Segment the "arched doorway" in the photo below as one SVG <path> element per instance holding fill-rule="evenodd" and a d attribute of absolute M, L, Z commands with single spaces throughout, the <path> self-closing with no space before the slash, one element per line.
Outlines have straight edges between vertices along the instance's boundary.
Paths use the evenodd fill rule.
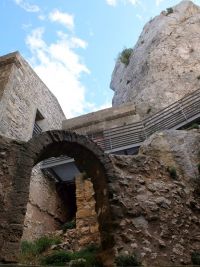
<path fill-rule="evenodd" d="M 95 195 L 96 205 L 95 209 L 98 217 L 99 229 L 101 238 L 102 254 L 104 259 L 103 261 L 105 266 L 112 266 L 114 254 L 113 249 L 114 244 L 113 227 L 114 218 L 110 206 L 109 198 L 112 198 L 112 190 L 109 186 L 110 182 L 115 178 L 111 160 L 97 145 L 84 136 L 78 135 L 75 133 L 63 131 L 47 131 L 38 136 L 33 138 L 28 142 L 22 145 L 20 149 L 19 158 L 20 159 L 16 167 L 15 178 L 15 182 L 18 187 L 21 185 L 21 190 L 15 190 L 12 194 L 12 199 L 15 199 L 16 203 L 20 203 L 16 211 L 14 204 L 11 208 L 10 213 L 17 213 L 18 221 L 17 219 L 17 224 L 23 226 L 23 221 L 24 219 L 26 206 L 28 201 L 30 178 L 32 168 L 39 162 L 51 157 L 57 157 L 63 155 L 67 155 L 70 157 L 74 158 L 76 164 L 81 172 L 86 172 L 87 176 L 90 177 L 93 184 Z M 18 237 L 15 232 L 15 244 L 19 243 L 22 234 L 22 230 L 19 230 Z M 16 230 L 14 229 L 9 229 L 11 235 Z"/>

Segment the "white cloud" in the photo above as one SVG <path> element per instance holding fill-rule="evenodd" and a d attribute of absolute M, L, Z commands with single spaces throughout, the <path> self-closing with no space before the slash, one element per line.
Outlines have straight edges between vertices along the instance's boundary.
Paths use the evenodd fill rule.
<path fill-rule="evenodd" d="M 63 25 L 67 28 L 71 30 L 73 30 L 74 26 L 74 19 L 73 15 L 63 12 L 60 11 L 56 9 L 57 10 L 52 11 L 49 15 L 49 19 L 53 22 L 57 22 Z"/>
<path fill-rule="evenodd" d="M 129 4 L 135 5 L 139 3 L 139 1 L 137 0 L 127 0 L 127 2 L 131 3 Z"/>
<path fill-rule="evenodd" d="M 39 6 L 30 4 L 30 3 L 24 0 L 14 0 L 17 5 L 18 5 L 26 11 L 29 12 L 39 12 L 40 10 Z"/>
<path fill-rule="evenodd" d="M 29 30 L 32 26 L 32 24 L 28 23 L 30 24 L 22 24 L 22 29 L 25 30 Z"/>
<path fill-rule="evenodd" d="M 46 18 L 47 17 L 43 14 L 41 14 L 37 17 L 41 20 L 44 21 Z"/>
<path fill-rule="evenodd" d="M 165 0 L 156 0 L 156 6 L 159 6 L 161 3 L 162 2 Z"/>
<path fill-rule="evenodd" d="M 107 4 L 112 6 L 116 6 L 117 4 L 117 0 L 106 0 Z"/>
<path fill-rule="evenodd" d="M 85 87 L 81 83 L 80 78 L 83 73 L 89 74 L 90 72 L 88 68 L 81 62 L 81 59 L 77 53 L 75 53 L 74 48 L 86 48 L 87 44 L 85 41 L 80 39 L 76 37 L 72 37 L 68 35 L 61 32 L 57 32 L 58 36 L 57 41 L 53 42 L 49 44 L 46 43 L 43 36 L 44 30 L 43 28 L 36 28 L 27 36 L 26 43 L 30 49 L 32 54 L 31 62 L 36 72 L 46 84 L 52 92 L 57 98 L 62 107 L 64 112 L 68 118 L 76 116 L 81 114 L 89 109 L 90 109 L 91 103 L 88 103 L 85 98 L 86 91 Z"/>
<path fill-rule="evenodd" d="M 125 4 L 130 4 L 135 5 L 140 3 L 139 0 L 106 0 L 107 4 L 111 6 L 116 6 L 118 3 L 123 2 Z"/>
<path fill-rule="evenodd" d="M 144 17 L 142 15 L 138 14 L 136 14 L 136 16 L 140 21 L 144 22 Z"/>

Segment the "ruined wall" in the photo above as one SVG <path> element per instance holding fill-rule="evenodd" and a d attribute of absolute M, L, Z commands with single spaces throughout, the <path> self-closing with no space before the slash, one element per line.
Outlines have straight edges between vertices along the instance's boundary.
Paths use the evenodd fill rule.
<path fill-rule="evenodd" d="M 27 199 L 29 194 L 28 190 L 24 190 L 25 187 L 29 188 L 29 179 L 31 173 L 27 172 L 27 179 L 19 178 L 17 182 L 16 181 L 17 174 L 20 176 L 22 170 L 30 168 L 30 161 L 28 164 L 26 157 L 22 157 L 23 146 L 21 142 L 14 141 L 10 139 L 0 136 L 0 203 L 0 263 L 2 259 L 9 262 L 16 261 L 19 251 L 19 242 L 21 238 L 23 231 L 23 224 L 24 218 L 26 211 L 26 205 L 21 205 L 25 199 Z"/>
<path fill-rule="evenodd" d="M 91 177 L 94 189 L 96 202 L 95 207 L 98 215 L 99 229 L 101 240 L 102 249 L 108 260 L 112 262 L 113 258 L 113 238 L 111 214 L 108 197 L 109 195 L 107 181 L 114 177 L 111 161 L 96 144 L 87 139 L 86 137 L 77 135 L 70 132 L 60 131 L 50 131 L 42 134 L 26 143 L 13 140 L 1 136 L 0 141 L 0 155 L 3 155 L 3 164 L 0 164 L 0 184 L 2 189 L 0 192 L 0 231 L 1 235 L 0 244 L 0 261 L 5 261 L 9 262 L 16 261 L 19 250 L 19 246 L 22 234 L 27 202 L 29 197 L 29 187 L 32 168 L 34 164 L 49 157 L 55 156 L 59 156 L 65 153 L 74 158 L 79 169 L 85 170 L 87 177 Z M 89 185 L 87 185 L 89 189 L 93 188 Z M 8 155 L 4 151 L 9 151 Z M 95 215 L 93 211 L 92 215 Z"/>
<path fill-rule="evenodd" d="M 2 163 L 0 167 L 0 259 L 11 261 L 16 259 L 19 243 L 23 228 L 23 220 L 25 213 L 25 205 L 28 200 L 29 180 L 32 166 L 38 158 L 38 152 L 44 151 L 42 158 L 53 154 L 57 155 L 65 150 L 76 158 L 79 169 L 85 169 L 88 176 L 92 178 L 95 195 L 97 215 L 102 247 L 104 251 L 104 260 L 105 266 L 112 266 L 112 247 L 114 246 L 116 255 L 121 254 L 135 254 L 145 266 L 151 266 L 191 264 L 191 253 L 200 251 L 200 212 L 200 186 L 198 165 L 200 161 L 200 130 L 190 131 L 170 131 L 155 134 L 145 142 L 138 156 L 105 155 L 98 147 L 83 136 L 78 136 L 74 134 L 60 131 L 43 134 L 37 139 L 30 142 L 28 148 L 25 144 L 4 138 L 0 138 L 0 155 Z M 176 171 L 176 176 L 172 176 L 169 169 L 172 165 Z M 91 197 L 80 194 L 81 202 Z M 93 214 L 88 208 L 85 216 Z M 50 143 L 55 147 L 54 151 L 49 147 Z M 77 215 L 81 219 L 81 212 Z M 188 153 L 189 157 L 183 157 Z M 87 186 L 91 189 L 89 182 Z M 94 153 L 95 157 L 90 154 Z M 193 170 L 193 173 L 188 170 Z"/>
<path fill-rule="evenodd" d="M 62 225 L 68 220 L 67 203 L 63 203 L 61 196 L 57 193 L 56 182 L 43 174 L 38 165 L 32 171 L 30 186 L 29 201 L 27 206 L 27 210 L 25 219 L 24 224 L 24 229 L 22 239 L 25 240 L 34 240 L 38 238 L 56 230 L 61 229 Z"/>
<path fill-rule="evenodd" d="M 76 187 L 76 203 L 77 209 L 75 219 L 76 223 L 76 227 L 73 229 L 68 229 L 63 235 L 63 231 L 56 231 L 55 234 L 60 236 L 63 242 L 57 246 L 68 250 L 77 251 L 88 246 L 92 244 L 97 246 L 101 246 L 101 241 L 100 236 L 98 220 L 96 212 L 96 202 L 94 196 L 94 190 L 93 185 L 90 179 L 86 177 L 85 173 L 80 173 L 82 174 L 77 175 L 75 179 Z"/>
<path fill-rule="evenodd" d="M 154 135 L 148 140 L 144 144 L 140 150 L 140 154 L 136 156 L 111 156 L 118 178 L 118 182 L 112 184 L 115 197 L 115 202 L 112 208 L 117 218 L 119 225 L 115 232 L 116 242 L 116 250 L 118 254 L 130 254 L 134 253 L 145 266 L 160 265 L 158 266 L 167 265 L 191 264 L 191 254 L 196 251 L 200 252 L 200 215 L 199 211 L 200 207 L 200 174 L 197 167 L 200 161 L 200 131 L 189 132 L 183 131 L 169 131 L 162 133 L 158 133 Z M 170 175 L 169 167 L 175 168 L 177 176 Z"/>
<path fill-rule="evenodd" d="M 90 178 L 89 180 L 88 178 L 81 175 L 80 175 L 76 177 L 76 202 L 77 206 L 76 219 L 76 229 L 80 237 L 78 241 L 79 247 L 83 247 L 88 245 L 92 243 L 95 244 L 100 244 L 99 226 L 97 220 L 97 215 L 95 209 L 96 201 L 95 203 L 93 185 Z"/>

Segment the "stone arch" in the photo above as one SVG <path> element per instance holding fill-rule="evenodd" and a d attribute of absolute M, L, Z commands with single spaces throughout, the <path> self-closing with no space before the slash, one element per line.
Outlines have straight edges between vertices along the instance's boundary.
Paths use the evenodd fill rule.
<path fill-rule="evenodd" d="M 45 132 L 33 138 L 26 143 L 20 145 L 20 159 L 17 165 L 14 179 L 16 184 L 20 184 L 23 188 L 17 192 L 13 192 L 12 197 L 15 201 L 20 203 L 18 213 L 17 217 L 19 217 L 17 224 L 21 224 L 21 229 L 23 226 L 23 221 L 25 214 L 25 210 L 28 200 L 31 171 L 34 166 L 41 161 L 51 157 L 57 157 L 64 154 L 74 158 L 76 164 L 80 171 L 86 172 L 87 176 L 90 177 L 93 184 L 95 195 L 96 205 L 96 209 L 98 220 L 101 239 L 102 251 L 102 260 L 105 266 L 113 266 L 114 250 L 114 236 L 113 229 L 114 217 L 110 205 L 111 205 L 112 191 L 111 183 L 115 177 L 112 163 L 108 155 L 104 153 L 100 147 L 86 137 L 72 132 L 57 130 Z M 23 231 L 21 230 L 16 238 L 16 243 L 20 241 L 20 234 Z M 16 213 L 16 207 L 12 207 L 11 214 Z"/>

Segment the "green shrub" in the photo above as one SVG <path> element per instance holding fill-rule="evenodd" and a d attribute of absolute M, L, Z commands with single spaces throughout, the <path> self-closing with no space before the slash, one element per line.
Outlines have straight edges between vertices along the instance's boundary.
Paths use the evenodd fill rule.
<path fill-rule="evenodd" d="M 21 244 L 21 253 L 24 254 L 29 254 L 36 255 L 37 253 L 36 247 L 34 243 L 32 242 L 26 241 L 22 241 Z"/>
<path fill-rule="evenodd" d="M 193 265 L 200 265 L 200 252 L 193 252 L 191 255 L 191 260 Z"/>
<path fill-rule="evenodd" d="M 199 125 L 197 123 L 193 123 L 189 128 L 190 129 L 199 129 Z"/>
<path fill-rule="evenodd" d="M 44 236 L 40 238 L 36 240 L 35 239 L 35 243 L 36 249 L 38 254 L 40 254 L 49 248 L 53 245 L 56 245 L 60 243 L 61 242 L 59 238 L 57 237 L 52 237 Z"/>
<path fill-rule="evenodd" d="M 37 249 L 34 242 L 26 241 L 22 241 L 21 244 L 19 259 L 20 263 L 25 264 L 37 264 L 38 257 L 37 254 Z"/>
<path fill-rule="evenodd" d="M 63 251 L 56 251 L 51 254 L 43 257 L 41 261 L 41 264 L 46 265 L 50 265 L 63 266 L 71 260 L 71 254 L 69 252 Z"/>
<path fill-rule="evenodd" d="M 168 166 L 168 171 L 171 177 L 171 178 L 176 179 L 178 177 L 176 169 L 174 166 L 170 166 L 169 168 Z"/>
<path fill-rule="evenodd" d="M 86 248 L 76 252 L 56 251 L 42 258 L 41 263 L 41 264 L 46 265 L 53 265 L 62 266 L 71 261 L 72 261 L 70 265 L 72 266 L 81 267 L 90 267 L 94 266 L 97 267 L 101 267 L 102 265 L 98 261 L 96 257 L 96 252 L 97 254 L 98 248 L 95 246 L 88 246 Z"/>
<path fill-rule="evenodd" d="M 130 59 L 131 53 L 132 55 L 133 49 L 131 48 L 126 48 L 120 53 L 119 57 L 120 61 L 127 66 L 128 66 Z"/>
<path fill-rule="evenodd" d="M 173 10 L 174 9 L 170 7 L 166 9 L 167 14 L 165 15 L 168 15 L 174 12 Z"/>
<path fill-rule="evenodd" d="M 101 266 L 101 263 L 97 260 L 96 256 L 99 249 L 97 246 L 93 245 L 90 245 L 85 248 L 79 251 L 75 252 L 71 255 L 73 260 L 80 259 L 85 259 L 86 261 L 86 266 L 90 267 L 94 266 L 99 267 Z"/>
<path fill-rule="evenodd" d="M 141 266 L 141 265 L 137 259 L 135 255 L 118 255 L 120 256 L 116 257 L 115 262 L 117 266 L 122 266 L 120 267 L 127 266 Z"/>
<path fill-rule="evenodd" d="M 71 220 L 73 221 L 66 222 L 66 223 L 62 225 L 62 228 L 63 232 L 66 232 L 67 230 L 76 228 L 76 224 L 75 220 Z"/>
<path fill-rule="evenodd" d="M 30 241 L 22 241 L 21 244 L 20 256 L 19 256 L 21 264 L 22 263 L 27 263 L 35 264 L 37 263 L 39 259 L 41 254 L 53 245 L 59 244 L 61 242 L 59 238 L 57 237 L 50 237 L 44 236 L 32 242 Z"/>

